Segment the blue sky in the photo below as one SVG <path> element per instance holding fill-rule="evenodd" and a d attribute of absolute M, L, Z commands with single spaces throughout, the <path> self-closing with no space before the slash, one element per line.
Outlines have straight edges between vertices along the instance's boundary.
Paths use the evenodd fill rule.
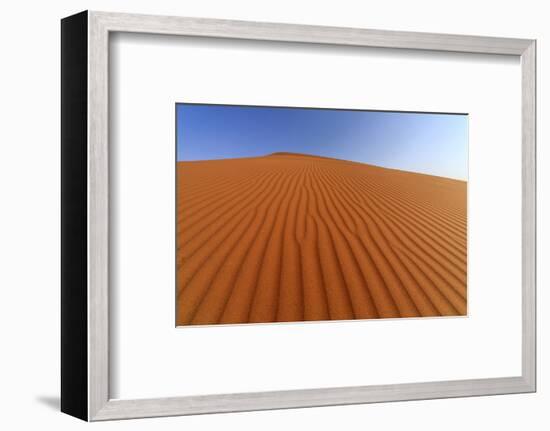
<path fill-rule="evenodd" d="M 177 161 L 187 161 L 262 156 L 275 152 L 296 152 L 356 161 L 386 167 L 466 180 L 468 169 L 468 115 L 458 114 L 408 113 L 399 112 L 290 108 L 179 104 L 176 108 Z"/>

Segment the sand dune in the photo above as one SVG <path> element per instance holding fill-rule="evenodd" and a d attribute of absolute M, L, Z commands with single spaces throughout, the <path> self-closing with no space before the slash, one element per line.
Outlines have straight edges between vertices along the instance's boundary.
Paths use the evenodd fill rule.
<path fill-rule="evenodd" d="M 200 324 L 386 318 L 466 314 L 466 183 L 462 181 L 383 168 L 335 159 L 290 153 L 277 153 L 263 157 L 178 163 L 177 252 L 177 325 Z"/>

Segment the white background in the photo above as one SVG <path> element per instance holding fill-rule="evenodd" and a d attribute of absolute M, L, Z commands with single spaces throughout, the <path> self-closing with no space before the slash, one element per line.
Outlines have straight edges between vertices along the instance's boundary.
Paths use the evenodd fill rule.
<path fill-rule="evenodd" d="M 115 36 L 112 42 L 111 118 L 114 129 L 112 136 L 112 223 L 110 230 L 114 247 L 111 261 L 113 301 L 111 305 L 112 397 L 123 399 L 399 383 L 521 375 L 521 104 L 521 80 L 519 60 L 511 57 L 355 48 L 346 49 L 283 43 L 232 41 L 124 34 Z M 235 104 L 334 107 L 469 113 L 468 250 L 468 317 L 281 324 L 174 328 L 175 173 L 174 168 L 174 101 L 230 103 Z"/>
<path fill-rule="evenodd" d="M 86 8 L 92 9 L 361 27 L 538 38 L 539 42 L 539 193 L 538 210 L 539 256 L 538 293 L 539 325 L 539 390 L 538 394 L 323 408 L 119 422 L 91 425 L 105 429 L 274 429 L 366 429 L 396 429 L 401 428 L 431 430 L 458 430 L 486 428 L 511 429 L 547 429 L 550 421 L 547 406 L 550 401 L 549 378 L 545 370 L 548 318 L 543 314 L 550 306 L 544 287 L 550 282 L 547 261 L 548 233 L 544 219 L 548 219 L 548 173 L 541 168 L 550 162 L 547 147 L 548 128 L 544 121 L 545 102 L 550 96 L 543 77 L 549 50 L 545 44 L 550 39 L 544 2 L 484 2 L 465 0 L 459 2 L 415 1 L 354 2 L 284 1 L 271 2 L 233 1 L 146 2 L 142 1 L 62 1 L 53 4 L 22 1 L 3 8 L 1 27 L 2 61 L 0 87 L 2 109 L 0 174 L 1 178 L 2 206 L 0 229 L 2 267 L 0 285 L 2 289 L 1 314 L 2 333 L 1 380 L 2 425 L 9 429 L 44 427 L 55 429 L 77 429 L 85 424 L 57 412 L 59 376 L 59 18 Z"/>

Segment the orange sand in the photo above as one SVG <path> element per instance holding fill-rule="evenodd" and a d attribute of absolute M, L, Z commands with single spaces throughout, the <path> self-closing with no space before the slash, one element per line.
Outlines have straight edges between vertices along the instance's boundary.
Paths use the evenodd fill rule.
<path fill-rule="evenodd" d="M 466 314 L 466 231 L 466 182 L 445 178 L 376 167 L 371 165 L 300 154 L 278 153 L 264 157 L 177 163 L 177 325 L 201 324 L 385 318 Z"/>

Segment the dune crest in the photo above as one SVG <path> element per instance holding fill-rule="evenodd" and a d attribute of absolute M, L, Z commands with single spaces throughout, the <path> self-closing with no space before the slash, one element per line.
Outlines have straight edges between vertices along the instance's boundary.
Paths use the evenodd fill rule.
<path fill-rule="evenodd" d="M 311 155 L 292 153 L 274 153 L 263 157 L 197 162 L 179 162 L 177 169 L 177 325 L 199 324 L 358 319 L 454 315 L 466 315 L 466 182 Z"/>

